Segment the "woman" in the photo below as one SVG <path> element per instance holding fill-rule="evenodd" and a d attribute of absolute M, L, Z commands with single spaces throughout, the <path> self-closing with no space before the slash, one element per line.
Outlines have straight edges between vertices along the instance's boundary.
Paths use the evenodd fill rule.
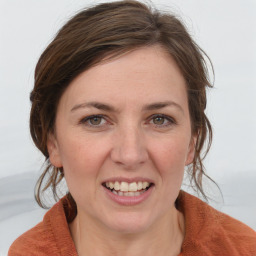
<path fill-rule="evenodd" d="M 224 214 L 217 211 L 198 199 L 180 190 L 186 166 L 199 191 L 205 196 L 202 186 L 202 177 L 205 175 L 202 162 L 202 149 L 205 143 L 209 150 L 211 139 L 211 126 L 204 112 L 206 105 L 206 87 L 211 87 L 208 77 L 202 50 L 193 41 L 180 21 L 172 15 L 162 14 L 137 1 L 121 1 L 112 3 L 101 4 L 80 12 L 63 27 L 39 59 L 35 73 L 35 85 L 31 95 L 32 104 L 30 121 L 31 135 L 36 145 L 45 156 L 48 164 L 38 183 L 37 201 L 43 207 L 40 191 L 51 187 L 55 196 L 57 186 L 64 176 L 69 190 L 68 194 L 64 197 L 46 213 L 43 221 L 16 240 L 9 250 L 9 255 L 143 255 L 239 255 L 256 255 L 256 234 L 252 229 Z M 210 138 L 207 145 L 207 133 Z"/>

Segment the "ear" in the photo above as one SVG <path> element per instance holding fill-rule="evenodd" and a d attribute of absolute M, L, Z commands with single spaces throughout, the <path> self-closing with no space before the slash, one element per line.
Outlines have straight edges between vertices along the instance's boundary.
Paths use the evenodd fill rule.
<path fill-rule="evenodd" d="M 60 155 L 59 147 L 57 142 L 56 137 L 53 133 L 49 133 L 48 135 L 47 142 L 47 147 L 49 155 L 50 163 L 56 167 L 62 167 L 62 163 Z"/>
<path fill-rule="evenodd" d="M 197 140 L 197 136 L 195 135 L 191 137 L 190 143 L 188 149 L 187 158 L 185 164 L 186 165 L 188 165 L 192 163 L 194 159 L 195 152 L 195 148 Z"/>

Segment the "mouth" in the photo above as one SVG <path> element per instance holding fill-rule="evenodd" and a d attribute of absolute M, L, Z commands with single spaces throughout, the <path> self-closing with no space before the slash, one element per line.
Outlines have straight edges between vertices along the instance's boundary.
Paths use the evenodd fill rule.
<path fill-rule="evenodd" d="M 119 196 L 130 197 L 137 197 L 141 195 L 151 188 L 154 184 L 146 181 L 142 181 L 134 182 L 129 183 L 124 181 L 113 181 L 109 182 L 106 182 L 102 183 L 103 186 L 114 194 Z"/>

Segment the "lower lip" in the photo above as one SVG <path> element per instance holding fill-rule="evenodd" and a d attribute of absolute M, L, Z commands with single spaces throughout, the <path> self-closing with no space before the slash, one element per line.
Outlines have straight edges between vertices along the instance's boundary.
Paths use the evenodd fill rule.
<path fill-rule="evenodd" d="M 110 199 L 117 203 L 121 205 L 127 206 L 131 206 L 139 204 L 143 202 L 149 197 L 152 192 L 152 190 L 154 186 L 152 185 L 150 188 L 140 195 L 138 196 L 120 196 L 113 193 L 110 190 L 103 186 L 105 192 Z"/>

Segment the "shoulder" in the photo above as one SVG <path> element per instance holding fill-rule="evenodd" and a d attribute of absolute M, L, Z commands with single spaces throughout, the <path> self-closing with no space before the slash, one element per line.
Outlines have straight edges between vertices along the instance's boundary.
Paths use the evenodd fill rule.
<path fill-rule="evenodd" d="M 252 229 L 243 223 L 227 215 L 214 209 L 217 220 L 218 229 L 217 227 L 214 236 L 214 241 L 218 242 L 218 246 L 227 251 L 234 251 L 232 255 L 256 255 L 256 232 Z"/>
<path fill-rule="evenodd" d="M 34 255 L 41 256 L 52 255 L 50 256 L 64 255 L 68 252 L 72 252 L 75 256 L 75 248 L 70 234 L 65 210 L 66 206 L 65 201 L 67 199 L 63 198 L 50 209 L 45 215 L 43 221 L 38 224 L 34 227 L 26 232 L 14 241 L 14 242 L 9 249 L 8 256 L 27 256 Z"/>
<path fill-rule="evenodd" d="M 240 255 L 247 256 L 256 255 L 256 232 L 246 225 L 239 221 L 225 214 L 218 211 L 204 202 L 197 198 L 182 191 L 181 196 L 181 210 L 185 216 L 186 230 L 186 235 L 183 247 L 190 251 L 192 247 L 200 252 L 205 251 L 204 255 L 229 255 L 236 256 Z"/>
<path fill-rule="evenodd" d="M 28 255 L 26 256 L 33 255 L 43 256 L 48 255 L 57 255 L 59 254 L 54 254 L 54 251 L 56 251 L 56 247 L 54 244 L 53 235 L 49 226 L 48 228 L 47 225 L 44 221 L 38 224 L 34 227 L 26 232 L 16 239 L 9 249 L 8 256 L 23 256 Z"/>

